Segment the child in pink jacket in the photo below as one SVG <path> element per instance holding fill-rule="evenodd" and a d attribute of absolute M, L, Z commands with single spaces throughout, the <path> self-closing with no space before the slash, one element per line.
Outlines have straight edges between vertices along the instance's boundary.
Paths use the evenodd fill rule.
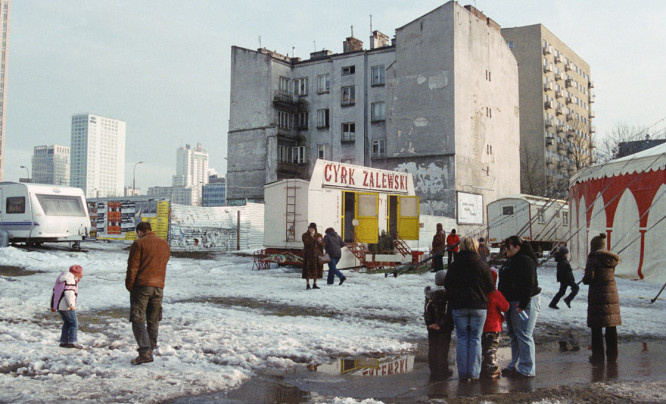
<path fill-rule="evenodd" d="M 496 356 L 499 345 L 502 328 L 502 322 L 504 319 L 503 312 L 509 311 L 509 304 L 503 295 L 499 290 L 494 289 L 488 295 L 488 303 L 487 314 L 482 336 L 482 352 L 483 356 L 481 370 L 481 376 L 488 378 L 498 378 L 501 373 Z M 497 269 L 493 266 L 491 269 L 495 283 L 497 282 Z"/>

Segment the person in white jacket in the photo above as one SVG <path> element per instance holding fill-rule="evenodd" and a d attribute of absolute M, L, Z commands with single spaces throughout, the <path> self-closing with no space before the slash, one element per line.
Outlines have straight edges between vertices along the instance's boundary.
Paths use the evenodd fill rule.
<path fill-rule="evenodd" d="M 60 340 L 60 347 L 65 348 L 69 348 L 82 349 L 83 347 L 77 343 L 78 320 L 76 313 L 76 306 L 78 291 L 78 283 L 83 275 L 83 270 L 81 266 L 77 265 L 73 265 L 66 271 L 62 272 L 58 277 L 55 284 L 51 301 L 51 312 L 58 311 L 63 321 L 63 323 Z"/>

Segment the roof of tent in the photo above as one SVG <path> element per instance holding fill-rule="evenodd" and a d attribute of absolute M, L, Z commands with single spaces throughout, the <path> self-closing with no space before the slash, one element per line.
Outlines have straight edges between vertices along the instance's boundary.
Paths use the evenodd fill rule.
<path fill-rule="evenodd" d="M 570 180 L 570 186 L 593 179 L 597 179 L 633 173 L 639 173 L 651 170 L 656 171 L 666 169 L 666 142 L 662 144 L 640 152 L 604 163 L 591 166 L 577 172 Z"/>

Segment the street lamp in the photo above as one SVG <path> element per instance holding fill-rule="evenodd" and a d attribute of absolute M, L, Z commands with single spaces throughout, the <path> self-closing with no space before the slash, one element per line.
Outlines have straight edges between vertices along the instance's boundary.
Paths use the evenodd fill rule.
<path fill-rule="evenodd" d="M 30 174 L 29 169 L 25 166 L 21 165 L 20 168 L 22 168 L 26 169 L 28 175 L 27 178 L 28 182 L 32 182 L 30 180 Z"/>
<path fill-rule="evenodd" d="M 135 163 L 133 169 L 133 181 L 132 192 L 132 196 L 136 195 L 135 194 L 135 174 L 136 166 L 143 163 L 143 161 L 142 161 Z"/>

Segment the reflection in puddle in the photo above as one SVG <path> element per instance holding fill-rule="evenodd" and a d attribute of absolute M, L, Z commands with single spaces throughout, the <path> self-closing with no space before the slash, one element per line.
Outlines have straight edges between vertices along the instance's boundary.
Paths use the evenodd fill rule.
<path fill-rule="evenodd" d="M 26 276 L 33 275 L 38 273 L 42 273 L 43 271 L 30 270 L 26 270 L 26 269 L 22 267 L 14 266 L 0 265 L 0 276 L 7 276 L 11 277 Z"/>
<path fill-rule="evenodd" d="M 360 376 L 387 376 L 391 375 L 404 374 L 412 371 L 414 366 L 414 356 L 410 355 L 397 358 L 371 358 L 349 359 L 339 359 L 334 362 L 329 364 L 313 365 L 307 366 L 310 371 L 319 371 L 327 374 L 336 375 L 342 374 Z"/>

